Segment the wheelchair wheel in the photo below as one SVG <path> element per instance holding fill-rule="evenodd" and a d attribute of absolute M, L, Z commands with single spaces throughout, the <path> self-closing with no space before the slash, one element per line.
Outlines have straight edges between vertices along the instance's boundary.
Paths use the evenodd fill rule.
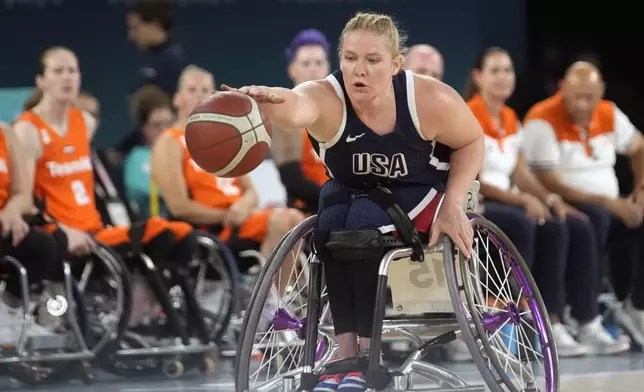
<path fill-rule="evenodd" d="M 195 267 L 197 271 L 197 286 L 195 295 L 201 304 L 211 336 L 212 341 L 219 344 L 227 331 L 233 315 L 238 309 L 239 289 L 239 273 L 235 258 L 225 244 L 214 235 L 201 231 L 197 231 L 197 240 L 199 248 Z"/>
<path fill-rule="evenodd" d="M 61 308 L 75 313 L 73 317 L 69 317 L 56 328 L 56 334 L 64 334 L 66 343 L 63 347 L 57 349 L 29 350 L 31 356 L 51 357 L 62 354 L 80 353 L 82 349 L 82 343 L 78 340 L 83 340 L 88 346 L 93 342 L 83 297 L 75 280 L 71 280 L 71 287 L 72 299 L 71 303 L 64 299 L 56 298 L 55 302 L 61 304 Z M 87 379 L 92 377 L 87 371 L 87 366 L 83 366 L 89 361 L 55 360 L 45 360 L 41 361 L 13 363 L 6 365 L 6 375 L 20 382 L 34 387 L 45 384 L 51 384 L 66 381 L 79 377 Z M 0 358 L 16 356 L 16 349 L 4 347 L 0 351 Z"/>
<path fill-rule="evenodd" d="M 283 377 L 290 376 L 296 378 L 301 374 L 304 345 L 304 338 L 309 280 L 304 277 L 309 275 L 309 265 L 313 256 L 309 251 L 307 257 L 301 257 L 301 252 L 309 248 L 316 217 L 314 216 L 306 219 L 288 233 L 276 247 L 263 268 L 252 295 L 249 307 L 245 314 L 244 321 L 241 331 L 241 342 L 238 348 L 235 363 L 236 391 L 257 390 L 269 391 L 280 387 Z M 333 342 L 329 335 L 320 332 L 317 339 L 315 356 L 316 366 L 320 366 L 331 357 Z M 321 309 L 328 306 L 322 284 L 321 297 Z M 323 310 L 320 325 L 330 313 Z"/>
<path fill-rule="evenodd" d="M 461 333 L 484 380 L 492 392 L 508 391 L 512 392 L 531 391 L 556 392 L 559 388 L 558 357 L 551 327 L 543 301 L 534 281 L 524 261 L 510 240 L 496 225 L 476 214 L 468 214 L 474 230 L 474 256 L 468 261 L 459 253 L 458 264 L 453 257 L 454 253 L 451 241 L 445 241 L 445 266 L 450 292 L 458 321 L 461 326 Z"/>
<path fill-rule="evenodd" d="M 101 364 L 106 361 L 110 353 L 116 349 L 127 328 L 132 309 L 132 277 L 122 258 L 113 249 L 100 244 L 90 259 L 86 261 L 75 275 L 79 281 L 79 288 L 83 296 L 90 327 L 92 332 L 90 349 L 95 355 L 97 363 Z"/>

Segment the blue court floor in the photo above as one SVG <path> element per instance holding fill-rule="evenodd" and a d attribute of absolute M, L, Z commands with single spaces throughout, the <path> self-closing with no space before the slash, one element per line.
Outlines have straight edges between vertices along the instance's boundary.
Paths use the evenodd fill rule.
<path fill-rule="evenodd" d="M 561 360 L 562 382 L 561 392 L 633 392 L 644 391 L 644 354 L 632 354 L 617 357 L 574 359 Z M 97 373 L 97 379 L 93 385 L 87 386 L 78 382 L 43 388 L 33 389 L 14 383 L 7 379 L 0 378 L 0 391 L 61 391 L 78 392 L 82 391 L 91 392 L 167 392 L 174 391 L 178 392 L 187 391 L 234 391 L 231 360 L 221 360 L 217 375 L 205 377 L 198 374 L 188 375 L 179 380 L 172 380 L 160 378 L 127 380 Z M 444 365 L 466 380 L 478 384 L 482 384 L 474 365 Z M 421 379 L 413 381 L 417 387 L 432 387 Z"/>

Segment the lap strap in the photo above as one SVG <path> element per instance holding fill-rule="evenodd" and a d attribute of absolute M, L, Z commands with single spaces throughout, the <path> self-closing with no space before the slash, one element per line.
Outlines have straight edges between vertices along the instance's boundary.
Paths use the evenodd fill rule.
<path fill-rule="evenodd" d="M 322 201 L 323 211 L 328 207 L 339 204 L 346 204 L 358 199 L 365 198 L 372 201 L 385 211 L 391 220 L 403 244 L 412 248 L 411 260 L 419 262 L 424 262 L 424 252 L 421 238 L 409 216 L 405 213 L 399 205 L 389 189 L 378 186 L 361 190 L 356 190 L 342 189 L 334 191 L 324 197 Z M 319 250 L 319 241 L 315 241 L 318 242 L 316 246 Z M 329 233 L 323 233 L 327 238 Z M 325 237 L 324 242 L 328 241 Z"/>

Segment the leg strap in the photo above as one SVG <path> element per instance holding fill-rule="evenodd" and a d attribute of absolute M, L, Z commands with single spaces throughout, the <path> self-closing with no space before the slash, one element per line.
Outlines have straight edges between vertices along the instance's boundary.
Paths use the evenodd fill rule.
<path fill-rule="evenodd" d="M 424 253 L 421 238 L 410 218 L 397 203 L 393 195 L 389 189 L 378 186 L 377 187 L 369 188 L 362 190 L 356 190 L 342 189 L 333 192 L 324 197 L 322 201 L 323 209 L 321 213 L 328 207 L 339 204 L 347 204 L 357 199 L 364 198 L 371 200 L 375 203 L 387 213 L 398 233 L 403 243 L 407 246 L 411 247 L 413 251 L 411 258 L 413 261 L 424 262 Z M 318 251 L 322 249 L 316 245 Z"/>

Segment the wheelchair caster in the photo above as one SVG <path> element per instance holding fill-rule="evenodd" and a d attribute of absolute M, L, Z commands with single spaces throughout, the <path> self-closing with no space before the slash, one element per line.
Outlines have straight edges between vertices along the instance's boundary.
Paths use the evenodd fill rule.
<path fill-rule="evenodd" d="M 184 372 L 184 366 L 182 362 L 178 360 L 169 360 L 164 363 L 162 369 L 163 373 L 166 377 L 173 378 L 178 378 L 182 376 Z"/>
<path fill-rule="evenodd" d="M 408 391 L 411 386 L 411 377 L 409 374 L 405 374 L 400 372 L 392 372 L 392 390 L 396 392 L 401 392 Z"/>
<path fill-rule="evenodd" d="M 91 364 L 87 362 L 82 362 L 81 365 L 81 378 L 82 382 L 86 385 L 92 385 L 95 380 L 95 376 L 92 370 Z"/>
<path fill-rule="evenodd" d="M 202 366 L 202 372 L 205 374 L 211 375 L 215 373 L 217 368 L 217 363 L 216 359 L 209 355 L 205 355 Z"/>
<path fill-rule="evenodd" d="M 282 378 L 282 381 L 281 392 L 292 392 L 296 390 L 295 385 L 295 380 L 293 376 L 286 376 Z"/>

